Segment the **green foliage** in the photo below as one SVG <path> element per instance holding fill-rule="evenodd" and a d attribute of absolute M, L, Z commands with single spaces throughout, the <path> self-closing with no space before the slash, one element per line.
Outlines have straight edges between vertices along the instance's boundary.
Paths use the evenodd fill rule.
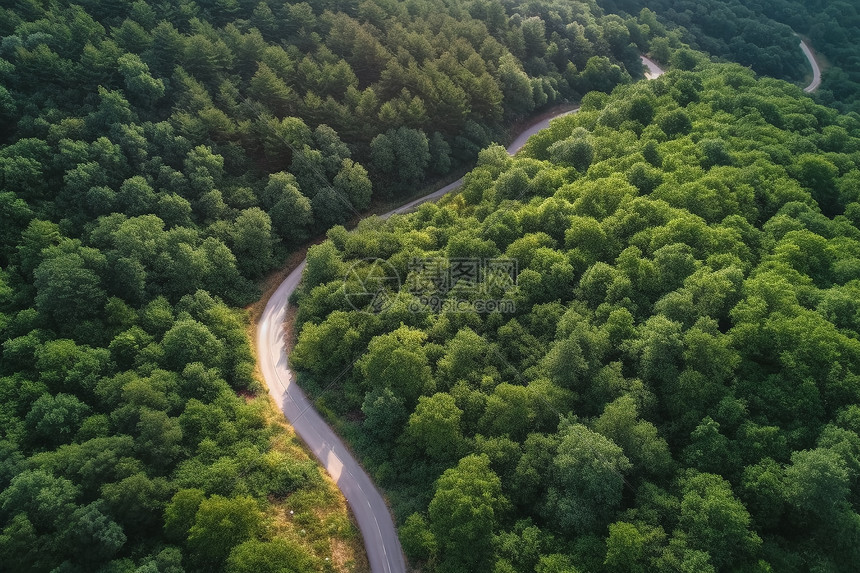
<path fill-rule="evenodd" d="M 856 122 L 738 68 L 712 68 L 689 44 L 781 77 L 800 77 L 795 37 L 761 13 L 808 34 L 833 60 L 818 101 L 853 106 L 852 54 L 856 11 L 844 2 L 821 8 L 783 0 L 752 9 L 735 2 L 642 6 L 555 2 L 280 3 L 227 0 L 171 3 L 82 1 L 78 4 L 21 2 L 0 12 L 0 446 L 0 562 L 14 570 L 322 570 L 325 530 L 307 510 L 309 538 L 286 543 L 269 520 L 270 505 L 323 497 L 319 475 L 268 421 L 261 399 L 233 392 L 256 388 L 244 315 L 232 310 L 257 298 L 255 284 L 313 233 L 349 220 L 378 198 L 409 193 L 469 162 L 518 118 L 586 94 L 580 115 L 559 121 L 515 160 L 497 146 L 483 153 L 461 199 L 386 223 L 370 220 L 353 236 L 336 226 L 325 244 L 310 249 L 298 318 L 301 335 L 291 358 L 313 381 L 339 379 L 337 401 L 323 397 L 392 494 L 408 553 L 431 570 L 622 570 L 849 569 L 856 561 L 858 445 L 850 408 L 858 402 L 857 278 Z M 436 313 L 402 291 L 387 315 L 358 314 L 343 299 L 342 279 L 357 259 L 383 256 L 405 279 L 411 259 L 442 256 L 517 259 L 518 290 L 483 272 L 477 281 L 492 297 L 509 297 L 512 313 Z M 608 93 L 642 73 L 637 52 L 646 51 L 679 70 L 652 84 Z M 462 285 L 441 298 L 464 296 Z"/>
<path fill-rule="evenodd" d="M 188 530 L 187 542 L 191 557 L 195 562 L 206 567 L 221 567 L 233 548 L 258 535 L 262 528 L 262 515 L 255 500 L 247 497 L 225 498 L 216 495 L 201 501 L 197 509 L 193 523 Z"/>
<path fill-rule="evenodd" d="M 757 6 L 731 0 L 715 0 L 702 4 L 683 2 L 649 2 L 648 6 L 659 14 L 664 23 L 674 26 L 698 48 L 751 67 L 759 73 L 794 81 L 811 79 L 811 69 L 797 46 L 798 42 L 793 32 L 803 35 L 819 55 L 824 55 L 829 65 L 824 71 L 822 87 L 814 95 L 820 102 L 837 107 L 843 112 L 858 111 L 857 84 L 858 74 L 851 62 L 857 55 L 857 45 L 852 39 L 860 24 L 860 12 L 850 2 L 833 2 L 826 5 L 805 3 L 794 0 L 780 0 Z M 643 2 L 601 2 L 604 7 L 616 6 L 633 13 L 643 6 Z M 663 38 L 655 38 L 651 46 L 653 52 L 655 43 Z"/>
<path fill-rule="evenodd" d="M 412 514 L 406 519 L 404 524 L 400 528 L 399 533 L 404 551 L 409 558 L 418 561 L 427 561 L 436 554 L 437 550 L 436 540 L 433 534 L 430 530 L 425 517 L 419 514 Z"/>
<path fill-rule="evenodd" d="M 164 336 L 161 343 L 167 364 L 173 368 L 178 368 L 193 362 L 200 362 L 205 366 L 220 366 L 224 350 L 222 345 L 206 326 L 191 319 L 179 320 Z"/>
<path fill-rule="evenodd" d="M 371 161 L 375 171 L 382 177 L 390 181 L 391 188 L 402 193 L 406 193 L 420 182 L 424 177 L 425 170 L 430 160 L 429 142 L 425 134 L 417 130 L 401 127 L 396 130 L 390 130 L 386 133 L 379 135 L 371 141 Z"/>
<path fill-rule="evenodd" d="M 804 60 L 791 31 L 785 24 L 802 21 L 793 14 L 787 18 L 787 11 L 795 12 L 797 7 L 788 8 L 788 4 L 800 4 L 793 2 L 781 2 L 782 6 L 757 7 L 730 0 L 715 0 L 704 3 L 657 1 L 646 4 L 635 0 L 607 1 L 599 3 L 608 9 L 620 9 L 639 16 L 649 34 L 664 33 L 666 24 L 676 29 L 696 48 L 753 68 L 758 73 L 786 79 L 801 79 Z M 682 50 L 675 53 L 672 62 L 673 66 L 683 69 L 693 69 L 698 59 L 691 50 Z M 667 63 L 666 54 L 652 45 L 652 49 L 659 60 Z"/>
<path fill-rule="evenodd" d="M 792 506 L 803 512 L 809 512 L 824 520 L 832 517 L 834 513 L 843 507 L 849 491 L 849 474 L 844 461 L 836 452 L 825 448 L 794 452 L 791 457 L 791 464 L 785 471 L 786 497 Z"/>
<path fill-rule="evenodd" d="M 79 429 L 90 409 L 87 405 L 72 395 L 66 394 L 59 394 L 55 396 L 48 394 L 43 394 L 33 404 L 25 419 L 25 423 L 30 435 L 30 439 L 36 444 L 57 445 L 69 441 Z"/>
<path fill-rule="evenodd" d="M 406 554 L 429 571 L 682 571 L 853 570 L 860 446 L 856 383 L 860 374 L 856 292 L 858 243 L 854 183 L 856 133 L 831 129 L 856 122 L 813 103 L 788 84 L 761 80 L 737 66 L 705 64 L 695 53 L 678 52 L 677 60 L 695 72 L 672 72 L 655 81 L 616 89 L 612 95 L 588 96 L 579 113 L 557 120 L 511 159 L 499 146 L 483 150 L 460 195 L 385 222 L 368 221 L 352 233 L 336 228 L 328 242 L 313 249 L 299 304 L 299 343 L 293 356 L 305 380 L 336 376 L 358 356 L 338 401 L 322 396 L 391 496 Z M 454 258 L 508 257 L 518 263 L 516 290 L 501 290 L 494 275 L 478 274 L 473 290 L 434 288 L 442 303 L 469 302 L 481 296 L 513 301 L 513 307 L 493 312 L 428 307 L 417 296 L 415 261 L 444 255 Z M 337 276 L 366 256 L 381 257 L 406 277 L 392 307 L 373 316 L 345 307 Z"/>
<path fill-rule="evenodd" d="M 98 276 L 80 254 L 68 253 L 55 256 L 42 261 L 34 271 L 34 284 L 36 291 L 35 303 L 39 311 L 53 323 L 61 328 L 66 329 L 80 321 L 95 317 L 105 302 L 105 294 Z"/>
<path fill-rule="evenodd" d="M 558 531 L 584 533 L 599 529 L 605 525 L 614 508 L 620 503 L 625 472 L 632 466 L 619 447 L 610 440 L 577 423 L 561 431 L 561 439 L 552 463 L 544 513 Z"/>
<path fill-rule="evenodd" d="M 237 546 L 231 551 L 227 564 L 226 570 L 230 573 L 297 573 L 317 570 L 314 560 L 306 550 L 283 539 L 276 539 L 269 542 L 253 540 L 245 542 Z"/>
<path fill-rule="evenodd" d="M 446 470 L 438 480 L 435 494 L 428 508 L 430 527 L 439 545 L 441 571 L 460 572 L 488 569 L 492 553 L 492 532 L 507 502 L 502 495 L 500 480 L 489 467 L 489 458 L 473 455 L 462 458 L 456 467 Z"/>
<path fill-rule="evenodd" d="M 749 531 L 750 516 L 742 503 L 734 497 L 729 484 L 718 476 L 711 474 L 691 474 L 682 479 L 681 488 L 683 493 L 679 523 L 679 528 L 688 547 L 710 554 L 710 560 L 717 569 L 733 568 L 751 558 L 761 544 L 761 539 L 753 532 Z"/>
<path fill-rule="evenodd" d="M 581 172 L 585 172 L 593 161 L 594 155 L 593 145 L 589 142 L 587 129 L 579 128 L 568 138 L 554 143 L 547 149 L 553 163 L 572 166 Z"/>
<path fill-rule="evenodd" d="M 438 393 L 431 396 L 422 396 L 419 400 L 414 412 L 410 417 L 404 433 L 404 440 L 418 451 L 435 461 L 446 462 L 457 459 L 464 448 L 464 440 L 460 428 L 463 411 L 458 408 L 454 399 L 449 393 Z"/>
<path fill-rule="evenodd" d="M 233 244 L 232 250 L 236 256 L 239 267 L 247 276 L 254 278 L 260 277 L 272 265 L 272 222 L 270 216 L 264 211 L 256 207 L 241 211 L 235 220 L 231 235 Z"/>

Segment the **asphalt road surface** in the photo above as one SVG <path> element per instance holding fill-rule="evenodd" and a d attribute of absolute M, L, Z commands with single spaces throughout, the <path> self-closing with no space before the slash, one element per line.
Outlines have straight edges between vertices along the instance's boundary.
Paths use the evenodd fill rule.
<path fill-rule="evenodd" d="M 645 78 L 650 80 L 658 77 L 664 73 L 664 72 L 654 61 L 644 55 L 640 55 L 641 59 L 644 65 L 647 67 L 647 71 L 645 73 Z"/>
<path fill-rule="evenodd" d="M 354 514 L 363 538 L 372 573 L 405 573 L 406 565 L 393 520 L 385 501 L 366 473 L 333 431 L 314 408 L 296 382 L 294 372 L 289 368 L 285 340 L 285 321 L 289 297 L 299 284 L 306 263 L 304 261 L 289 274 L 270 298 L 257 326 L 257 348 L 261 371 L 270 393 L 296 432 L 325 467 L 345 496 Z M 422 203 L 434 200 L 462 185 L 461 179 L 430 194 L 406 204 L 384 215 L 384 219 L 396 213 L 409 212 Z M 577 111 L 573 110 L 536 122 L 521 133 L 507 149 L 512 154 L 519 150 L 531 135 L 547 127 L 551 119 Z M 663 71 L 648 59 L 649 79 L 659 76 Z"/>
<path fill-rule="evenodd" d="M 811 93 L 817 90 L 822 81 L 820 68 L 811 50 L 804 40 L 801 39 L 800 44 L 801 49 L 811 65 L 813 72 L 813 78 L 810 84 L 804 88 L 804 92 Z"/>

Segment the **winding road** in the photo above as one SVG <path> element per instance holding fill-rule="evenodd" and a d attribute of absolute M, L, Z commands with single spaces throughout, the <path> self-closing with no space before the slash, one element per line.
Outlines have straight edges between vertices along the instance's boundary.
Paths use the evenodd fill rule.
<path fill-rule="evenodd" d="M 321 462 L 343 493 L 354 514 L 363 538 L 372 573 L 405 573 L 406 565 L 392 517 L 385 501 L 367 474 L 316 410 L 297 384 L 294 372 L 290 369 L 285 341 L 285 323 L 289 298 L 300 282 L 307 261 L 302 261 L 287 277 L 270 297 L 257 325 L 257 350 L 262 374 L 271 395 L 299 436 Z M 422 203 L 434 200 L 458 188 L 463 182 L 462 178 L 432 193 L 408 203 L 385 214 L 383 218 L 413 210 Z M 532 135 L 547 127 L 552 119 L 575 112 L 571 110 L 537 121 L 520 133 L 507 150 L 511 154 L 516 153 Z M 648 80 L 660 75 L 664 72 L 652 62 L 643 57 L 643 61 L 649 67 Z"/>
<path fill-rule="evenodd" d="M 821 84 L 822 80 L 821 75 L 821 71 L 818 63 L 811 50 L 804 40 L 801 39 L 800 44 L 801 49 L 811 65 L 813 73 L 813 78 L 810 84 L 804 88 L 804 92 L 809 93 L 816 91 Z"/>
<path fill-rule="evenodd" d="M 459 188 L 463 182 L 463 177 L 431 193 L 418 198 L 379 216 L 384 219 L 396 214 L 404 214 L 412 211 L 421 204 L 439 199 L 446 194 Z M 512 155 L 521 149 L 530 137 L 540 131 L 548 127 L 550 122 L 554 119 L 576 112 L 578 107 L 536 121 L 522 131 L 507 148 L 508 153 Z"/>
<path fill-rule="evenodd" d="M 257 347 L 261 370 L 271 395 L 299 436 L 308 446 L 330 474 L 345 496 L 354 514 L 363 537 L 372 573 L 405 573 L 406 565 L 392 517 L 385 501 L 367 474 L 316 410 L 296 382 L 295 375 L 289 367 L 285 339 L 285 322 L 289 298 L 300 282 L 306 261 L 302 261 L 287 277 L 270 297 L 257 325 Z M 429 194 L 405 204 L 381 216 L 383 218 L 412 211 L 422 203 L 435 200 L 460 187 L 463 182 L 462 178 Z M 529 137 L 548 126 L 551 120 L 577 111 L 574 109 L 537 121 L 521 132 L 506 150 L 512 155 L 524 146 Z M 821 83 L 820 67 L 808 46 L 802 39 L 800 46 L 812 66 L 814 80 L 803 90 L 808 93 L 815 91 Z M 664 71 L 649 58 L 642 56 L 642 62 L 648 68 L 644 76 L 649 80 L 661 76 Z"/>

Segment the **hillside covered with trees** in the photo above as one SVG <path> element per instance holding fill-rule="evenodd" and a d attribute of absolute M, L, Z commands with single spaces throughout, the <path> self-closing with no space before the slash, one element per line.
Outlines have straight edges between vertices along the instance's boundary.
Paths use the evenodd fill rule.
<path fill-rule="evenodd" d="M 816 95 L 817 101 L 845 112 L 860 112 L 860 11 L 856 3 L 844 1 L 816 0 L 776 0 L 758 3 L 743 2 L 739 0 L 659 0 L 655 1 L 629 0 L 597 0 L 600 6 L 610 12 L 637 14 L 644 10 L 640 20 L 650 22 L 650 29 L 658 21 L 650 16 L 659 16 L 660 21 L 655 31 L 670 38 L 674 37 L 712 55 L 749 66 L 758 73 L 799 83 L 810 71 L 798 47 L 798 33 L 808 38 L 818 53 L 826 57 L 828 66 L 823 77 L 823 85 Z M 666 40 L 661 39 L 650 47 L 659 60 Z"/>
<path fill-rule="evenodd" d="M 291 357 L 303 383 L 363 457 L 394 503 L 405 551 L 423 570 L 445 572 L 852 571 L 860 560 L 860 130 L 859 120 L 819 105 L 787 82 L 756 78 L 748 68 L 700 61 L 692 71 L 674 70 L 657 79 L 585 96 L 581 112 L 557 120 L 513 159 L 498 145 L 483 150 L 459 193 L 409 215 L 363 221 L 354 233 L 335 226 L 324 243 L 310 249 L 304 285 L 298 295 L 298 342 Z M 516 289 L 483 272 L 473 280 L 426 281 L 419 262 L 475 260 L 517 262 Z M 503 312 L 438 311 L 432 299 L 476 303 L 487 297 L 513 301 Z M 380 286 L 372 306 L 362 309 L 350 295 L 369 283 Z M 381 280 L 379 268 L 395 272 L 401 282 Z"/>
<path fill-rule="evenodd" d="M 821 102 L 846 112 L 860 112 L 860 46 L 857 39 L 860 35 L 860 8 L 854 3 L 844 1 L 826 2 L 819 0 L 808 2 L 802 2 L 795 0 L 777 0 L 762 4 L 761 9 L 770 17 L 791 25 L 794 29 L 808 37 L 817 50 L 827 58 L 829 66 L 823 76 L 823 84 L 817 99 Z"/>
<path fill-rule="evenodd" d="M 6 190 L 26 186 L 40 200 L 38 184 L 62 187 L 80 201 L 88 192 L 87 213 L 70 213 L 75 203 L 62 204 L 64 218 L 77 223 L 116 211 L 132 216 L 150 212 L 174 224 L 186 224 L 185 217 L 202 224 L 232 220 L 232 212 L 260 208 L 274 221 L 274 239 L 292 247 L 310 233 L 345 220 L 367 207 L 372 196 L 411 192 L 428 177 L 446 174 L 451 168 L 474 160 L 478 150 L 503 136 L 510 122 L 555 102 L 575 100 L 594 88 L 605 91 L 641 73 L 638 51 L 647 51 L 649 37 L 635 19 L 606 16 L 590 4 L 547 1 L 509 6 L 480 1 L 317 3 L 182 2 L 175 7 L 140 1 L 128 4 L 51 2 L 46 9 L 30 3 L 0 11 L 0 119 L 7 144 L 31 139 L 30 148 L 5 152 L 30 162 L 7 175 Z M 148 188 L 122 194 L 119 186 L 133 174 L 145 178 Z M 86 147 L 104 137 L 114 146 L 101 152 Z M 45 164 L 47 158 L 62 157 L 62 165 Z M 265 269 L 265 248 L 261 260 L 248 263 Z M 230 230 L 221 225 L 218 238 L 225 239 Z"/>
<path fill-rule="evenodd" d="M 359 571 L 367 567 L 343 498 L 294 439 L 257 380 L 245 306 L 259 298 L 262 279 L 309 239 L 330 228 L 330 241 L 311 250 L 294 363 L 393 496 L 409 558 L 431 570 L 680 570 L 842 567 L 857 557 L 858 420 L 856 386 L 858 172 L 856 119 L 836 115 L 778 82 L 757 82 L 744 70 L 715 67 L 692 73 L 700 57 L 683 45 L 704 36 L 669 14 L 587 1 L 373 0 L 290 2 L 267 0 L 102 1 L 24 0 L 0 6 L 0 570 L 174 573 L 185 571 Z M 353 312 L 343 297 L 343 278 L 355 259 L 381 256 L 404 277 L 413 257 L 515 257 L 520 268 L 514 314 L 411 312 L 405 291 L 382 315 Z M 754 57 L 781 78 L 801 74 L 780 21 L 805 31 L 765 9 L 766 26 L 746 29 L 748 13 L 733 3 L 714 42 L 696 44 L 721 56 Z M 378 201 L 396 200 L 473 163 L 481 155 L 460 198 L 387 223 L 370 220 L 354 235 L 339 227 Z M 511 161 L 493 142 L 504 140 L 511 125 L 542 109 L 585 98 L 583 111 L 533 142 L 523 157 Z M 658 82 L 606 93 L 641 76 L 640 51 L 671 61 L 679 71 Z M 830 57 L 851 77 L 853 12 L 826 12 L 845 32 L 825 39 L 846 51 Z M 852 85 L 831 83 L 826 92 L 849 106 Z M 743 27 L 745 44 L 724 43 L 731 26 Z M 388 367 L 394 359 L 411 369 L 396 377 Z M 824 28 L 808 31 L 825 50 Z"/>
<path fill-rule="evenodd" d="M 46 571 L 306 571 L 351 571 L 366 568 L 358 534 L 351 524 L 342 498 L 291 436 L 257 380 L 248 335 L 248 313 L 238 309 L 260 296 L 259 281 L 308 237 L 355 216 L 375 199 L 413 193 L 429 180 L 474 161 L 480 148 L 503 137 L 511 123 L 543 108 L 642 76 L 638 55 L 652 37 L 636 19 L 605 15 L 592 3 L 544 1 L 525 4 L 462 0 L 330 2 L 217 1 L 123 2 L 49 0 L 0 6 L 0 442 L 0 569 Z"/>
<path fill-rule="evenodd" d="M 739 0 L 659 0 L 655 2 L 639 0 L 599 0 L 599 4 L 608 11 L 637 14 L 641 11 L 659 16 L 661 22 L 659 30 L 664 31 L 663 22 L 680 38 L 703 52 L 748 66 L 760 74 L 792 81 L 802 80 L 808 65 L 803 55 L 797 47 L 799 42 L 790 26 L 778 18 L 764 14 L 761 8 Z M 662 49 L 659 41 L 656 52 L 658 60 Z"/>

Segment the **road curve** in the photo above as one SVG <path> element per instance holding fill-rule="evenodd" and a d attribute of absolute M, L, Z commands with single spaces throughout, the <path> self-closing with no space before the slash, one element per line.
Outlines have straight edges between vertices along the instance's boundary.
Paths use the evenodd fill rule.
<path fill-rule="evenodd" d="M 654 61 L 647 57 L 642 54 L 640 57 L 647 70 L 645 73 L 645 78 L 650 80 L 658 77 L 664 73 L 664 72 Z"/>
<path fill-rule="evenodd" d="M 804 92 L 809 93 L 816 91 L 821 84 L 822 80 L 820 67 L 810 48 L 802 38 L 800 44 L 801 49 L 811 65 L 813 73 L 813 78 L 810 84 L 804 88 Z"/>
<path fill-rule="evenodd" d="M 289 298 L 300 282 L 307 261 L 302 261 L 287 277 L 270 297 L 257 325 L 257 350 L 262 374 L 271 395 L 297 434 L 307 445 L 323 465 L 343 493 L 354 514 L 363 538 L 372 573 L 405 573 L 406 565 L 392 517 L 385 501 L 364 470 L 352 456 L 343 443 L 315 409 L 297 384 L 295 374 L 289 367 L 285 339 L 285 322 Z M 410 202 L 381 216 L 386 218 L 394 214 L 409 212 L 422 203 L 436 199 L 460 186 L 462 178 L 430 194 Z M 523 131 L 506 150 L 512 154 L 519 150 L 531 135 L 547 127 L 552 119 L 577 111 L 572 110 L 536 122 Z M 656 77 L 663 73 L 656 68 Z"/>
<path fill-rule="evenodd" d="M 375 573 L 404 573 L 406 568 L 395 526 L 386 503 L 366 473 L 352 456 L 339 438 L 323 419 L 297 384 L 294 372 L 289 368 L 285 340 L 285 322 L 289 298 L 300 282 L 306 261 L 302 261 L 287 277 L 271 296 L 259 320 L 257 328 L 257 350 L 263 377 L 273 398 L 301 439 L 305 442 L 332 477 L 345 496 L 354 514 L 363 537 L 371 569 Z M 394 214 L 410 212 L 424 202 L 434 200 L 460 187 L 463 182 L 462 178 L 432 193 L 412 201 L 381 216 L 387 218 Z M 508 152 L 513 154 L 522 147 L 530 136 L 548 126 L 552 117 L 536 122 L 519 135 L 508 148 Z M 559 113 L 556 117 L 573 112 Z"/>
<path fill-rule="evenodd" d="M 463 182 L 463 177 L 436 191 L 418 198 L 379 216 L 384 219 L 396 214 L 404 214 L 412 211 L 421 204 L 439 199 L 446 194 L 459 188 Z M 556 114 L 550 117 L 544 118 L 537 121 L 530 125 L 521 132 L 507 148 L 508 153 L 512 155 L 521 149 L 532 135 L 546 128 L 552 120 L 578 111 L 578 106 L 577 108 Z"/>

